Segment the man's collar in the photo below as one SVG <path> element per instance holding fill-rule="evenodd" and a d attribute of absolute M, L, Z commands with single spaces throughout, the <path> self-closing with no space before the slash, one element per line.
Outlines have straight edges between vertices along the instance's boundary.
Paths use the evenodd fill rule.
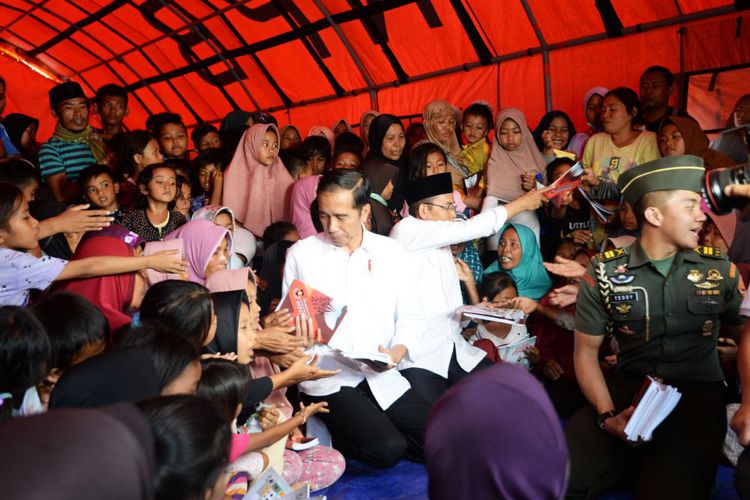
<path fill-rule="evenodd" d="M 651 259 L 643 248 L 639 239 L 632 244 L 628 262 L 628 269 L 634 269 L 652 261 Z M 698 263 L 702 262 L 702 258 L 692 249 L 680 249 L 675 255 L 675 257 L 680 257 L 685 261 Z"/>

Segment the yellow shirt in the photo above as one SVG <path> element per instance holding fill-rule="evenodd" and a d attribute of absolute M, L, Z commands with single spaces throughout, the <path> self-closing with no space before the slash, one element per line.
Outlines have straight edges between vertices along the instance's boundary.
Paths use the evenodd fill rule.
<path fill-rule="evenodd" d="M 622 147 L 617 147 L 613 142 L 610 135 L 606 133 L 598 133 L 594 135 L 587 141 L 583 155 L 583 167 L 591 168 L 600 179 L 616 182 L 620 174 L 633 167 L 656 159 L 660 157 L 656 135 L 652 132 L 643 131 L 632 144 Z"/>

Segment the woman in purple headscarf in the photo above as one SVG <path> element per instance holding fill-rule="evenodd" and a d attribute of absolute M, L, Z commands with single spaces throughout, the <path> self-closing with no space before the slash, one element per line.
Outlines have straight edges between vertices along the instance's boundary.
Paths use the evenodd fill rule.
<path fill-rule="evenodd" d="M 554 409 L 541 384 L 524 369 L 515 364 L 501 363 L 481 371 L 450 388 L 434 406 L 428 421 L 425 442 L 425 457 L 429 479 L 429 493 L 431 500 L 464 498 L 481 499 L 559 499 L 565 496 L 568 471 L 568 451 L 562 428 Z"/>

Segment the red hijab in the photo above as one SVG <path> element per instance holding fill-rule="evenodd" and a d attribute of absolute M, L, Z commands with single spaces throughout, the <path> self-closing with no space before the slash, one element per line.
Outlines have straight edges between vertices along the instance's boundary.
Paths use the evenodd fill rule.
<path fill-rule="evenodd" d="M 135 273 L 125 273 L 123 274 L 68 280 L 61 285 L 60 289 L 76 293 L 87 299 L 103 313 L 107 319 L 112 333 L 131 322 L 131 318 L 125 313 L 131 302 L 135 286 Z M 133 256 L 133 249 L 120 238 L 108 236 L 95 236 L 83 240 L 77 248 L 72 260 L 78 260 L 91 257 L 110 256 Z"/>

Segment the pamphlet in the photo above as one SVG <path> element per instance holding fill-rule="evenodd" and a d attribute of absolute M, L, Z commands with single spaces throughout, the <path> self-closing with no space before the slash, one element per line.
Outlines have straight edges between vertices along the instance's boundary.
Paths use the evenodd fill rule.
<path fill-rule="evenodd" d="M 285 298 L 279 305 L 279 309 L 286 308 L 291 312 L 293 322 L 299 316 L 305 321 L 312 317 L 313 323 L 313 331 L 321 330 L 321 343 L 328 344 L 347 312 L 347 306 L 339 304 L 332 298 L 298 280 L 293 281 Z"/>
<path fill-rule="evenodd" d="M 651 377 L 646 378 L 640 399 L 635 403 L 636 407 L 626 426 L 624 432 L 630 441 L 650 441 L 654 430 L 661 424 L 674 409 L 681 398 L 681 393 L 675 388 L 665 384 Z"/>
<path fill-rule="evenodd" d="M 497 308 L 479 304 L 480 305 L 466 306 L 459 307 L 458 311 L 468 318 L 511 324 L 524 324 L 527 315 L 520 309 L 504 308 Z"/>
<path fill-rule="evenodd" d="M 384 372 L 394 367 L 391 357 L 387 354 L 378 352 L 349 351 L 345 350 L 332 349 L 331 352 L 334 359 L 341 364 L 353 370 L 368 375 L 372 375 Z"/>
<path fill-rule="evenodd" d="M 304 500 L 311 499 L 310 494 L 310 487 L 307 482 L 296 488 L 292 488 L 272 467 L 270 467 L 260 475 L 250 486 L 247 493 L 242 500 L 274 500 L 283 498 L 287 500 Z M 326 500 L 325 496 L 311 497 L 320 500 Z"/>
<path fill-rule="evenodd" d="M 581 163 L 578 162 L 573 165 L 561 176 L 549 186 L 549 190 L 544 193 L 545 197 L 552 201 L 556 206 L 560 206 L 564 195 L 569 192 L 573 191 L 581 185 L 581 178 L 585 172 Z"/>

